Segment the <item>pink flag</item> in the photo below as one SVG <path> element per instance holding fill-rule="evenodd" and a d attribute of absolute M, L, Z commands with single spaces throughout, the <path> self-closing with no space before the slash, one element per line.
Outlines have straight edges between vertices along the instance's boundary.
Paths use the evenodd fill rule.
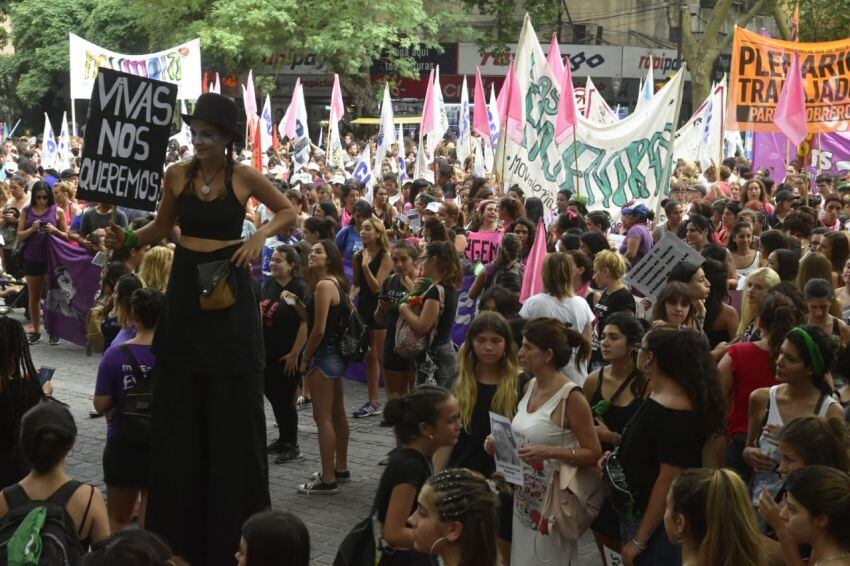
<path fill-rule="evenodd" d="M 486 99 L 479 67 L 476 70 L 476 79 L 474 95 L 474 105 L 473 130 L 486 139 L 490 140 L 491 134 Z"/>
<path fill-rule="evenodd" d="M 524 303 L 527 298 L 539 293 L 543 291 L 543 283 L 542 274 L 545 260 L 547 253 L 546 230 L 543 219 L 539 219 L 537 227 L 537 230 L 534 242 L 526 263 L 520 296 L 520 303 Z"/>
<path fill-rule="evenodd" d="M 555 142 L 559 144 L 572 135 L 577 124 L 578 120 L 571 73 L 569 65 L 565 65 L 561 77 L 561 89 L 559 102 L 555 125 Z"/>
<path fill-rule="evenodd" d="M 420 127 L 420 139 L 424 138 L 424 136 L 434 129 L 435 123 L 435 110 L 436 104 L 433 86 L 434 71 L 432 69 L 429 76 L 426 93 L 423 105 L 422 116 Z"/>
<path fill-rule="evenodd" d="M 563 74 L 564 64 L 561 58 L 560 49 L 558 43 L 557 33 L 553 33 L 547 60 L 547 64 L 555 77 L 561 77 Z"/>
<path fill-rule="evenodd" d="M 257 103 L 252 72 L 252 70 L 249 72 L 247 84 L 245 88 L 245 98 L 244 102 L 246 114 L 249 118 L 253 116 L 257 115 Z"/>
<path fill-rule="evenodd" d="M 331 100 L 331 112 L 330 117 L 331 121 L 338 123 L 344 115 L 345 111 L 339 80 L 338 74 L 334 74 L 334 81 Z"/>
<path fill-rule="evenodd" d="M 212 92 L 216 93 L 217 94 L 221 94 L 220 76 L 218 72 L 216 72 L 216 79 L 213 88 Z"/>
<path fill-rule="evenodd" d="M 792 143 L 798 145 L 807 137 L 806 94 L 798 55 L 795 51 L 791 64 L 788 69 L 783 87 L 779 97 L 774 118 L 775 123 Z"/>
<path fill-rule="evenodd" d="M 296 139 L 297 135 L 296 129 L 297 125 L 297 120 L 300 109 L 300 105 L 304 105 L 303 95 L 303 91 L 301 88 L 300 77 L 296 79 L 296 80 L 291 101 L 284 118 L 284 131 L 286 136 L 291 140 Z"/>
<path fill-rule="evenodd" d="M 516 143 L 523 143 L 524 139 L 525 115 L 523 111 L 523 103 L 521 95 L 519 83 L 513 62 L 509 67 L 505 82 L 497 100 L 500 116 L 507 129 L 507 135 Z"/>

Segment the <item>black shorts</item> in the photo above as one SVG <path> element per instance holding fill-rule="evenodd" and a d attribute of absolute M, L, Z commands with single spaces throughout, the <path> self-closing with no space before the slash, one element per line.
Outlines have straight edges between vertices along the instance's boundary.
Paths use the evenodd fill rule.
<path fill-rule="evenodd" d="M 386 370 L 400 372 L 414 372 L 414 364 L 413 360 L 407 360 L 399 356 L 395 353 L 394 349 L 395 335 L 393 330 L 392 336 L 389 332 L 387 338 L 384 342 L 383 351 L 383 369 Z"/>
<path fill-rule="evenodd" d="M 24 275 L 33 277 L 38 276 L 47 275 L 47 263 L 23 258 L 23 267 Z"/>
<path fill-rule="evenodd" d="M 129 443 L 113 438 L 107 438 L 106 446 L 103 455 L 104 483 L 108 486 L 145 488 L 148 484 L 150 460 L 150 446 L 146 444 L 137 444 Z"/>

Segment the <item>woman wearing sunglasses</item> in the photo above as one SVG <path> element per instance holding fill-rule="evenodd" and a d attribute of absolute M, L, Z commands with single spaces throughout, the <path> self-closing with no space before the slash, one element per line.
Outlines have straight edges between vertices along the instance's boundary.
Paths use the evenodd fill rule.
<path fill-rule="evenodd" d="M 25 242 L 23 250 L 23 267 L 29 298 L 29 311 L 32 322 L 32 330 L 28 338 L 30 344 L 35 344 L 41 340 L 40 327 L 41 319 L 40 304 L 43 291 L 46 282 L 49 236 L 53 235 L 67 241 L 67 231 L 64 213 L 57 207 L 50 185 L 42 181 L 37 181 L 32 188 L 30 205 L 23 210 L 19 221 L 18 240 Z M 58 339 L 51 338 L 51 344 L 58 343 Z"/>

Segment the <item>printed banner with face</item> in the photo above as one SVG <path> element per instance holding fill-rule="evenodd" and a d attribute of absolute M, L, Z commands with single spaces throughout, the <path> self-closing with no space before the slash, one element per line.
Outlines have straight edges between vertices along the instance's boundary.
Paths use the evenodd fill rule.
<path fill-rule="evenodd" d="M 87 118 L 83 152 L 79 175 L 78 197 L 90 202 L 103 202 L 140 210 L 154 211 L 160 192 L 163 167 L 176 100 L 177 90 L 176 85 L 102 68 L 95 82 Z"/>
<path fill-rule="evenodd" d="M 813 134 L 847 130 L 850 125 L 850 39 L 817 43 L 800 43 L 769 38 L 737 27 L 734 39 L 727 128 L 743 131 L 774 132 L 779 130 L 774 121 L 774 116 L 786 74 L 794 52 L 798 52 L 804 77 L 808 131 Z"/>
<path fill-rule="evenodd" d="M 837 132 L 829 134 L 810 134 L 801 145 L 800 149 L 805 150 L 805 146 L 809 148 L 809 158 L 805 160 L 805 170 L 813 177 L 818 174 L 829 174 L 835 177 L 850 171 L 850 132 Z M 788 149 L 788 140 L 782 133 L 755 133 L 753 147 L 753 168 L 768 168 L 770 177 L 777 181 L 784 179 L 786 172 L 785 166 Z M 798 156 L 793 152 L 791 156 L 792 161 L 796 161 Z"/>
<path fill-rule="evenodd" d="M 86 345 L 86 325 L 87 315 L 93 304 L 100 286 L 101 268 L 92 263 L 93 255 L 83 247 L 74 247 L 54 236 L 50 236 L 48 247 L 47 264 L 47 286 L 45 308 L 45 327 L 49 334 L 82 346 Z"/>
<path fill-rule="evenodd" d="M 177 85 L 179 99 L 195 100 L 203 93 L 200 48 L 200 39 L 195 39 L 172 48 L 156 53 L 137 55 L 129 55 L 112 52 L 70 33 L 70 86 L 72 99 L 89 99 L 100 68 L 106 68 Z"/>
<path fill-rule="evenodd" d="M 496 163 L 506 187 L 517 183 L 526 194 L 540 198 L 549 210 L 555 209 L 555 196 L 560 189 L 567 189 L 587 198 L 590 210 L 607 209 L 615 216 L 619 216 L 619 209 L 630 202 L 641 202 L 654 209 L 660 197 L 667 189 L 671 172 L 674 128 L 680 109 L 684 74 L 681 70 L 647 103 L 638 111 L 615 124 L 601 125 L 579 115 L 575 144 L 571 137 L 558 146 L 554 140 L 556 116 L 560 91 L 559 79 L 552 76 L 530 20 L 526 17 L 515 62 L 526 114 L 524 142 L 520 145 L 504 136 L 500 142 Z"/>

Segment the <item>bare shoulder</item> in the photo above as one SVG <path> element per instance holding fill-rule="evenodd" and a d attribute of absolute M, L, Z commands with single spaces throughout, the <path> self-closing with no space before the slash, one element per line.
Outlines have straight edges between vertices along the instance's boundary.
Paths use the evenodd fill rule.
<path fill-rule="evenodd" d="M 188 178 L 189 170 L 191 162 L 183 161 L 169 166 L 165 171 L 165 175 L 164 179 L 165 185 L 172 194 L 177 198 L 184 189 L 184 186 Z"/>
<path fill-rule="evenodd" d="M 766 405 L 767 401 L 768 401 L 770 388 L 767 387 L 755 389 L 750 395 L 750 407 L 753 408 L 754 407 Z"/>

